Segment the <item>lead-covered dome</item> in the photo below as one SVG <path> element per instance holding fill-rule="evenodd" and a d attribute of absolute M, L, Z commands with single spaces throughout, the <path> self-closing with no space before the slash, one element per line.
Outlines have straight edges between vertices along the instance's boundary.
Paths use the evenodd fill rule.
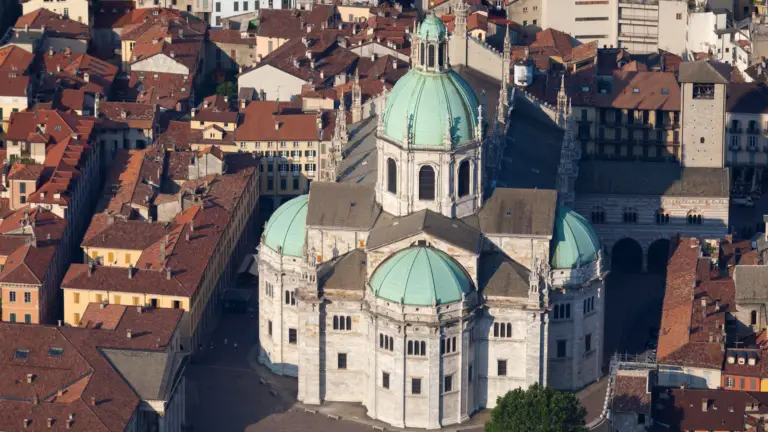
<path fill-rule="evenodd" d="M 377 297 L 396 303 L 415 306 L 429 306 L 461 301 L 462 295 L 472 292 L 472 282 L 460 264 L 444 252 L 428 246 L 415 246 L 397 252 L 386 260 L 374 271 L 369 284 Z"/>
<path fill-rule="evenodd" d="M 308 195 L 301 195 L 282 204 L 273 214 L 268 221 L 265 230 L 263 244 L 275 251 L 280 251 L 281 255 L 295 257 L 302 257 L 304 244 L 306 235 L 306 220 L 308 201 Z"/>
<path fill-rule="evenodd" d="M 558 207 L 554 225 L 554 232 L 552 242 L 552 250 L 551 267 L 558 269 L 575 268 L 596 261 L 600 247 L 600 242 L 591 224 L 581 215 L 565 206 Z"/>
<path fill-rule="evenodd" d="M 448 57 L 447 31 L 441 20 L 432 14 L 422 22 L 412 44 L 412 58 L 413 68 L 397 82 L 387 99 L 383 115 L 383 135 L 396 142 L 413 147 L 444 147 L 447 142 L 446 137 L 450 136 L 450 146 L 453 148 L 465 145 L 476 140 L 479 111 L 479 101 L 471 86 L 460 76 L 450 68 Z"/>

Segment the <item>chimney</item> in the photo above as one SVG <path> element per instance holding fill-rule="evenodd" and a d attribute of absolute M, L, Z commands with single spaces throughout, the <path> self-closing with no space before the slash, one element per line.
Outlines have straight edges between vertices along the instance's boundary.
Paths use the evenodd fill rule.
<path fill-rule="evenodd" d="M 175 51 L 171 51 L 170 53 L 170 57 L 173 58 L 175 58 Z"/>
<path fill-rule="evenodd" d="M 223 98 L 225 103 L 229 103 L 228 96 L 224 96 Z"/>
<path fill-rule="evenodd" d="M 23 424 L 24 428 L 25 428 L 29 427 L 30 421 L 30 419 L 26 418 L 24 419 L 23 420 Z"/>
<path fill-rule="evenodd" d="M 99 304 L 99 308 L 102 309 L 104 309 L 106 307 L 106 303 L 104 302 L 103 302 Z"/>
<path fill-rule="evenodd" d="M 397 70 L 398 66 L 397 61 L 395 58 L 392 62 L 392 68 L 396 70 Z"/>
<path fill-rule="evenodd" d="M 25 24 L 24 27 L 24 31 L 27 32 L 29 31 L 29 24 Z"/>
<path fill-rule="evenodd" d="M 27 375 L 27 383 L 30 384 L 32 383 L 34 379 L 34 375 L 30 373 L 28 374 Z"/>
<path fill-rule="evenodd" d="M 709 401 L 707 398 L 703 398 L 702 401 L 701 411 L 703 412 L 707 412 L 708 410 Z"/>
<path fill-rule="evenodd" d="M 126 334 L 126 338 L 128 339 L 132 339 L 132 333 L 131 329 L 127 329 Z M 95 405 L 95 399 L 92 398 L 92 405 L 96 406 Z"/>
<path fill-rule="evenodd" d="M 83 77 L 84 81 L 89 82 L 90 80 L 90 76 L 88 72 L 84 72 Z"/>
<path fill-rule="evenodd" d="M 194 220 L 190 220 L 190 232 L 194 232 Z"/>
<path fill-rule="evenodd" d="M 128 278 L 131 279 L 132 279 L 134 270 L 132 264 L 129 264 L 128 271 Z"/>
<path fill-rule="evenodd" d="M 720 302 L 718 299 L 715 303 L 715 311 L 718 312 L 719 312 L 720 308 Z"/>
<path fill-rule="evenodd" d="M 62 397 L 64 394 L 64 389 L 58 389 L 57 392 L 57 397 Z"/>
<path fill-rule="evenodd" d="M 91 397 L 90 399 L 90 403 L 93 407 L 97 406 L 96 398 L 95 397 Z M 131 330 L 127 331 L 130 332 L 130 331 Z"/>
<path fill-rule="evenodd" d="M 161 261 L 165 261 L 166 257 L 166 252 L 167 234 L 166 236 L 161 243 L 160 248 L 160 259 Z"/>
<path fill-rule="evenodd" d="M 246 108 L 246 99 L 241 99 L 240 102 L 240 108 L 241 110 L 245 110 Z"/>
<path fill-rule="evenodd" d="M 88 265 L 88 277 L 91 277 L 94 269 L 94 263 L 92 260 Z"/>
<path fill-rule="evenodd" d="M 193 108 L 191 111 L 191 117 L 194 118 L 196 116 L 197 110 L 198 109 Z"/>
<path fill-rule="evenodd" d="M 57 64 L 56 68 L 57 72 L 61 72 L 61 65 L 59 64 Z"/>
<path fill-rule="evenodd" d="M 172 271 L 170 267 L 167 267 L 166 270 L 166 279 L 171 281 Z"/>
<path fill-rule="evenodd" d="M 70 58 L 72 51 L 71 53 L 71 48 L 67 47 L 64 52 L 66 57 Z"/>
<path fill-rule="evenodd" d="M 39 399 L 37 395 L 35 394 L 32 399 L 32 404 L 35 405 L 39 404 Z"/>
<path fill-rule="evenodd" d="M 279 121 L 276 120 L 275 123 L 275 131 L 278 131 L 279 129 Z"/>
<path fill-rule="evenodd" d="M 143 312 L 143 307 L 141 305 L 137 305 L 136 307 L 136 311 L 138 314 L 142 314 Z"/>
<path fill-rule="evenodd" d="M 47 421 L 47 427 L 50 428 L 53 426 L 54 420 L 53 418 L 48 418 Z"/>
<path fill-rule="evenodd" d="M 49 49 L 49 56 L 52 57 L 53 57 L 55 52 L 53 47 L 52 45 Z"/>
<path fill-rule="evenodd" d="M 72 419 L 68 419 L 66 422 L 66 428 L 67 430 L 71 429 L 72 425 L 74 420 Z"/>

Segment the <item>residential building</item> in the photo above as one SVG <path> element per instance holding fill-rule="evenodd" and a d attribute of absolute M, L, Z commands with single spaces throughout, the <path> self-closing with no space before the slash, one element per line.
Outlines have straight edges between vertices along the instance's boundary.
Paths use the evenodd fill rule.
<path fill-rule="evenodd" d="M 25 0 L 20 2 L 23 8 L 23 15 L 30 14 L 38 10 L 46 10 L 63 17 L 72 19 L 86 25 L 90 22 L 90 3 L 86 0 L 65 0 L 53 2 L 42 0 Z"/>
<path fill-rule="evenodd" d="M 365 183 L 341 173 L 340 181 L 313 182 L 309 192 L 284 203 L 269 219 L 260 246 L 259 361 L 276 373 L 298 377 L 298 399 L 307 405 L 335 401 L 362 403 L 370 417 L 398 427 L 436 428 L 463 422 L 481 407 L 493 407 L 498 397 L 512 389 L 541 383 L 560 389 L 578 389 L 599 378 L 603 344 L 603 278 L 605 273 L 599 241 L 587 221 L 568 208 L 558 206 L 556 190 L 496 188 L 488 198 L 484 160 L 495 137 L 483 126 L 480 102 L 470 84 L 450 67 L 450 56 L 429 56 L 427 52 L 448 53 L 448 34 L 441 20 L 432 13 L 420 25 L 412 46 L 425 48 L 423 57 L 414 52 L 412 69 L 396 83 L 368 136 L 375 141 L 376 161 Z M 331 154 L 352 148 L 359 143 L 350 142 L 350 147 L 333 145 Z M 335 159 L 329 156 L 327 169 L 336 177 Z"/>
<path fill-rule="evenodd" d="M 242 149 L 234 140 L 236 129 L 240 123 L 240 113 L 231 109 L 227 97 L 217 96 L 212 96 L 205 99 L 197 108 L 192 110 L 190 121 L 171 121 L 167 128 L 159 138 L 156 144 L 169 151 L 191 150 L 197 152 L 213 146 L 222 151 L 228 153 L 241 151 Z M 182 175 L 186 176 L 186 172 Z"/>
<path fill-rule="evenodd" d="M 119 71 L 117 66 L 96 58 L 88 54 L 75 54 L 70 51 L 58 52 L 49 49 L 47 52 L 40 53 L 32 71 L 38 76 L 34 97 L 37 102 L 53 102 L 58 90 L 74 90 L 72 94 L 77 93 L 84 114 L 93 115 L 96 95 L 99 94 L 104 101 L 110 93 Z"/>
<path fill-rule="evenodd" d="M 235 30 L 223 29 L 210 29 L 208 35 L 206 56 L 208 59 L 207 66 L 211 71 L 214 70 L 225 72 L 239 73 L 242 69 L 252 67 L 256 62 L 256 48 L 257 38 L 253 35 L 247 32 Z"/>
<path fill-rule="evenodd" d="M 610 408 L 612 417 L 611 426 L 615 432 L 645 432 L 647 426 L 651 424 L 651 412 L 652 390 L 656 383 L 653 379 L 654 375 L 644 368 L 639 368 L 635 370 L 619 369 L 616 374 Z"/>
<path fill-rule="evenodd" d="M 526 32 L 531 33 L 541 30 L 542 16 L 542 6 L 543 0 L 510 0 L 505 2 L 505 8 L 508 19 L 517 23 L 521 24 Z"/>
<path fill-rule="evenodd" d="M 186 13 L 171 9 L 139 9 L 132 14 L 130 23 L 124 26 L 120 34 L 123 67 L 123 71 L 153 73 L 170 73 L 185 76 L 192 82 L 197 82 L 198 76 L 204 69 L 206 23 L 199 19 Z"/>
<path fill-rule="evenodd" d="M 87 17 L 85 21 L 63 16 L 44 8 L 41 8 L 19 17 L 11 31 L 18 33 L 23 32 L 36 35 L 35 50 L 62 52 L 67 51 L 76 54 L 86 54 L 91 37 Z"/>
<path fill-rule="evenodd" d="M 316 30 L 336 27 L 339 20 L 334 6 L 319 4 L 310 11 L 283 9 L 274 10 L 270 9 L 261 10 L 259 26 L 257 30 L 256 61 L 259 62 L 288 41 L 301 37 L 306 33 Z"/>
<path fill-rule="evenodd" d="M 720 9 L 691 13 L 688 34 L 688 50 L 692 57 L 698 53 L 711 59 L 726 63 L 735 67 L 743 73 L 753 63 L 752 50 L 752 36 L 749 26 L 741 26 L 733 22 L 733 16 L 729 11 Z"/>
<path fill-rule="evenodd" d="M 157 105 L 123 102 L 112 102 L 107 101 L 98 103 L 98 122 L 96 126 L 96 138 L 100 143 L 102 149 L 106 151 L 110 161 L 114 156 L 117 149 L 144 149 L 151 145 L 159 131 L 159 109 Z"/>
<path fill-rule="evenodd" d="M 763 83 L 731 83 L 727 85 L 726 108 L 726 164 L 731 167 L 733 176 L 733 195 L 741 197 L 757 193 L 763 185 L 761 181 L 764 168 L 768 162 L 768 91 Z"/>
<path fill-rule="evenodd" d="M 29 107 L 31 87 L 29 69 L 34 57 L 30 52 L 16 46 L 8 46 L 0 48 L 0 142 L 4 141 L 4 134 L 7 129 L 8 123 L 12 113 L 26 110 Z"/>
<path fill-rule="evenodd" d="M 701 242 L 692 238 L 682 238 L 675 244 L 669 260 L 657 350 L 658 374 L 658 386 L 708 389 L 721 387 L 722 368 L 725 355 L 726 331 L 725 325 L 727 314 L 734 310 L 735 291 L 733 281 L 727 276 L 721 276 L 718 269 L 711 270 L 711 258 L 703 256 Z M 692 326 L 696 326 L 697 332 L 689 331 Z"/>
<path fill-rule="evenodd" d="M 722 382 L 720 387 L 727 390 L 763 392 L 768 391 L 768 370 L 764 364 L 764 356 L 765 352 L 764 347 L 755 347 L 753 348 L 728 348 L 725 357 L 725 361 L 723 365 Z"/>
<path fill-rule="evenodd" d="M 70 254 L 71 245 L 64 236 L 67 230 L 67 221 L 50 211 L 37 207 L 26 206 L 18 207 L 11 213 L 5 216 L 0 224 L 1 239 L 3 247 L 0 253 L 0 295 L 2 301 L 2 322 L 22 322 L 32 324 L 55 322 L 60 307 L 59 286 L 64 275 Z M 9 186 L 17 188 L 28 183 L 14 173 L 9 178 Z M 28 188 L 30 193 L 35 188 Z"/>
<path fill-rule="evenodd" d="M 194 97 L 193 90 L 193 77 L 174 73 L 133 71 L 127 80 L 121 79 L 115 93 L 118 100 L 127 101 L 159 106 L 161 111 L 171 111 L 188 112 L 191 108 Z"/>
<path fill-rule="evenodd" d="M 249 103 L 243 112 L 241 121 L 235 132 L 235 140 L 242 151 L 257 152 L 261 155 L 261 196 L 274 196 L 278 205 L 281 198 L 307 194 L 310 183 L 320 177 L 321 161 L 327 153 L 337 127 L 335 112 L 303 112 L 300 106 L 280 102 L 254 101 Z M 345 134 L 346 125 L 338 132 Z"/>
<path fill-rule="evenodd" d="M 100 432 L 120 430 L 179 430 L 185 422 L 186 381 L 183 375 L 187 345 L 181 344 L 179 328 L 184 321 L 180 310 L 145 310 L 116 306 L 101 307 L 94 304 L 86 311 L 87 328 L 0 323 L 1 357 L 0 364 L 6 378 L 17 383 L 13 386 L 4 386 L 0 391 L 0 409 L 4 414 L 0 419 L 0 428 L 7 430 L 45 430 L 51 428 Z"/>
<path fill-rule="evenodd" d="M 255 89 L 260 101 L 291 101 L 302 92 L 302 87 L 312 82 L 316 87 L 335 86 L 346 83 L 353 76 L 358 55 L 348 49 L 341 31 L 334 29 L 327 29 L 313 31 L 287 41 L 257 64 L 255 68 L 243 72 L 238 78 L 238 89 L 251 88 Z"/>
<path fill-rule="evenodd" d="M 654 424 L 663 424 L 674 430 L 696 431 L 709 430 L 742 431 L 759 430 L 757 425 L 762 425 L 768 412 L 768 402 L 762 394 L 750 392 L 736 392 L 724 390 L 704 389 L 693 389 L 688 387 L 661 391 L 654 396 L 652 418 Z"/>
<path fill-rule="evenodd" d="M 64 323 L 77 326 L 90 302 L 145 307 L 182 309 L 189 312 L 189 320 L 181 333 L 190 338 L 190 349 L 194 350 L 204 340 L 216 321 L 222 290 L 228 287 L 243 257 L 253 246 L 259 193 L 258 159 L 247 153 L 227 155 L 224 163 L 206 165 L 207 170 L 189 169 L 196 154 L 188 152 L 165 152 L 160 146 L 142 150 L 118 150 L 104 188 L 105 192 L 81 245 L 86 264 L 71 264 L 62 286 L 64 298 Z M 178 175 L 180 164 L 186 164 L 187 176 L 178 183 L 171 177 Z"/>
<path fill-rule="evenodd" d="M 598 46 L 608 48 L 624 48 L 633 53 L 650 53 L 662 49 L 678 55 L 684 55 L 688 19 L 688 2 L 683 0 L 609 0 L 596 2 L 590 1 L 573 1 L 541 0 L 541 27 L 558 29 L 583 42 L 597 41 Z"/>

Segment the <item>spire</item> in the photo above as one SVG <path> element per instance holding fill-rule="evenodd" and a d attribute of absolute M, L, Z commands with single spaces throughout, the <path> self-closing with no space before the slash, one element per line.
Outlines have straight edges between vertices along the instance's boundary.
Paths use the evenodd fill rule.
<path fill-rule="evenodd" d="M 446 131 L 445 132 L 443 140 L 443 145 L 447 148 L 451 148 L 452 146 L 452 120 L 450 115 L 447 115 Z"/>
<path fill-rule="evenodd" d="M 352 119 L 352 123 L 356 124 L 362 120 L 362 93 L 360 83 L 359 74 L 359 70 L 356 68 L 355 73 L 354 81 L 352 87 L 352 105 L 351 109 Z"/>
<path fill-rule="evenodd" d="M 511 33 L 509 25 L 507 25 L 506 28 L 506 33 L 504 43 L 504 51 L 505 57 L 509 56 L 511 52 L 511 44 L 512 46 L 511 37 Z"/>
<path fill-rule="evenodd" d="M 557 121 L 559 126 L 564 127 L 565 121 L 567 114 L 567 110 L 568 98 L 566 93 L 565 78 L 565 70 L 561 76 L 561 82 L 560 87 L 558 91 L 557 98 Z"/>
<path fill-rule="evenodd" d="M 383 90 L 380 97 L 379 115 L 377 117 L 377 135 L 383 135 L 384 131 L 384 118 L 386 105 L 387 101 L 388 93 L 386 86 L 384 86 Z"/>

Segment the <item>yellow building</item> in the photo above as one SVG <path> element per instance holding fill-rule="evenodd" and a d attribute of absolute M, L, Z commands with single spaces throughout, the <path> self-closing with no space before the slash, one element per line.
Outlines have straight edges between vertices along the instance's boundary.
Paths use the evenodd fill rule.
<path fill-rule="evenodd" d="M 261 155 L 262 196 L 293 196 L 308 193 L 310 183 L 319 178 L 319 173 L 323 159 L 332 141 L 335 129 L 336 113 L 327 111 L 312 113 L 303 112 L 290 104 L 270 101 L 255 101 L 248 104 L 243 113 L 241 122 L 235 133 L 235 140 L 241 150 L 251 152 L 256 152 Z"/>

